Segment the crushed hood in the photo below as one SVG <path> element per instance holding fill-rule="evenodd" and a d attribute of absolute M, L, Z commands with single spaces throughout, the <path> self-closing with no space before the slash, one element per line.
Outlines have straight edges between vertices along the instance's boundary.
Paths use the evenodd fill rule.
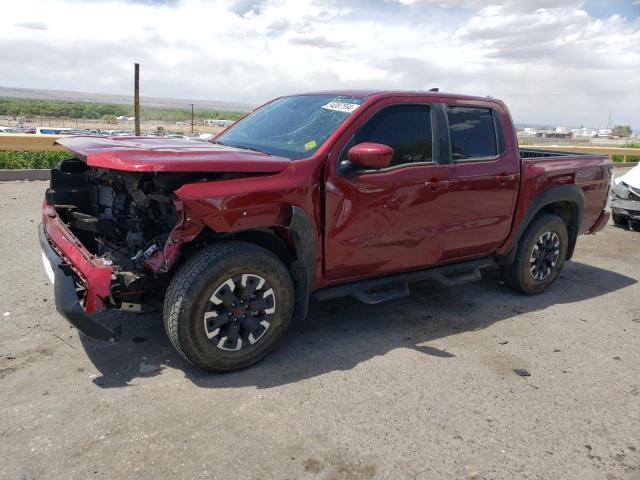
<path fill-rule="evenodd" d="M 640 197 L 640 165 L 639 164 L 620 177 L 614 179 L 611 188 L 612 193 L 620 199 L 627 200 L 627 199 L 637 201 L 637 198 Z"/>
<path fill-rule="evenodd" d="M 71 151 L 77 158 L 94 167 L 136 172 L 236 172 L 259 173 L 276 173 L 282 171 L 292 162 L 288 159 L 263 153 L 205 142 L 201 142 L 179 139 L 156 137 L 113 137 L 75 136 L 59 139 L 56 143 Z"/>
<path fill-rule="evenodd" d="M 620 184 L 622 182 L 635 189 L 640 191 L 640 165 L 637 165 L 623 175 L 615 179 L 614 181 L 616 185 Z"/>

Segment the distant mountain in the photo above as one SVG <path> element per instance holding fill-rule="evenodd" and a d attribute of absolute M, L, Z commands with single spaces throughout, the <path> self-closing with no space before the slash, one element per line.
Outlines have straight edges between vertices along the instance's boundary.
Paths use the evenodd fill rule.
<path fill-rule="evenodd" d="M 58 90 L 31 89 L 8 87 L 4 87 L 0 86 L 0 97 L 11 97 L 28 99 L 47 100 L 91 102 L 102 103 L 125 104 L 133 104 L 133 95 L 104 94 L 99 93 Z M 242 103 L 212 100 L 164 98 L 141 96 L 141 103 L 145 106 L 167 107 L 174 108 L 189 108 L 191 103 L 195 104 L 195 109 L 225 110 L 230 111 L 248 112 L 254 109 L 256 105 Z"/>

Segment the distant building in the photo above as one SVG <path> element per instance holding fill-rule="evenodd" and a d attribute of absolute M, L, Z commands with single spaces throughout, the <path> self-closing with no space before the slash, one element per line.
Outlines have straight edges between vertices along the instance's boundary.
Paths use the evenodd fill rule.
<path fill-rule="evenodd" d="M 204 119 L 203 121 L 203 125 L 206 126 L 214 126 L 227 127 L 236 122 L 232 120 L 212 119 Z"/>
<path fill-rule="evenodd" d="M 536 137 L 543 138 L 571 139 L 572 137 L 572 131 L 567 127 L 557 127 L 553 130 L 545 130 L 536 132 Z"/>
<path fill-rule="evenodd" d="M 597 136 L 603 138 L 610 138 L 613 136 L 612 129 L 599 129 L 597 133 Z"/>
<path fill-rule="evenodd" d="M 572 129 L 572 134 L 574 138 L 593 138 L 597 136 L 599 132 L 595 129 L 590 128 L 586 128 L 582 127 L 584 128 Z"/>

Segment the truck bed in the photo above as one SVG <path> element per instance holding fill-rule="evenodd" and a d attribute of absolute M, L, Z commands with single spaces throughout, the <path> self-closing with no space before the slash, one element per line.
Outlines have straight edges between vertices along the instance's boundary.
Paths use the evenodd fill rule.
<path fill-rule="evenodd" d="M 516 218 L 524 218 L 525 213 L 533 203 L 548 190 L 552 190 L 558 187 L 577 186 L 581 191 L 583 208 L 579 234 L 591 232 L 605 207 L 610 182 L 612 165 L 608 156 L 603 155 L 530 149 L 520 149 L 521 167 L 521 188 L 526 194 L 520 195 L 516 210 Z"/>
<path fill-rule="evenodd" d="M 520 158 L 524 159 L 541 158 L 561 157 L 572 156 L 579 157 L 583 156 L 587 157 L 594 155 L 590 153 L 583 153 L 567 152 L 555 151 L 536 149 L 520 149 Z"/>

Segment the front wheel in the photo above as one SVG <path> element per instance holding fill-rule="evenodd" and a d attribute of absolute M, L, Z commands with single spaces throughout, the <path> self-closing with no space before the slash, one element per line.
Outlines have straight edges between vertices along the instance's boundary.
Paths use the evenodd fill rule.
<path fill-rule="evenodd" d="M 502 278 L 509 287 L 527 294 L 538 294 L 544 292 L 557 278 L 564 264 L 568 249 L 568 236 L 566 224 L 560 217 L 552 214 L 542 214 L 534 219 L 524 232 L 518 244 L 514 262 L 510 265 L 504 265 L 500 267 Z"/>
<path fill-rule="evenodd" d="M 625 228 L 628 224 L 628 217 L 612 212 L 612 219 L 615 225 L 620 226 L 624 226 Z"/>
<path fill-rule="evenodd" d="M 164 303 L 164 322 L 169 339 L 181 355 L 192 364 L 210 371 L 222 372 L 244 368 L 258 361 L 270 351 L 284 334 L 292 318 L 294 303 L 294 287 L 287 268 L 280 259 L 266 249 L 250 243 L 235 241 L 215 244 L 205 248 L 196 254 L 184 264 L 171 281 Z"/>

